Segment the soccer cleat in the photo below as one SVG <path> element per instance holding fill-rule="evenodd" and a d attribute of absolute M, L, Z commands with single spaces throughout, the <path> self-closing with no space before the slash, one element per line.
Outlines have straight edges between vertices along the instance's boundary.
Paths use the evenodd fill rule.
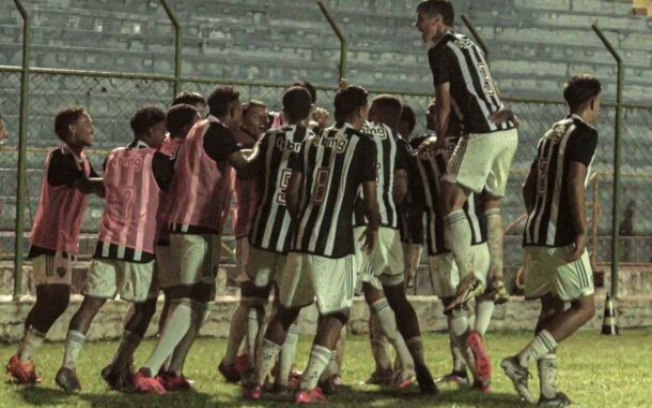
<path fill-rule="evenodd" d="M 323 394 L 328 395 L 332 395 L 337 394 L 338 390 L 338 387 L 336 383 L 336 376 L 332 376 L 322 381 L 319 381 L 317 389 L 321 390 Z"/>
<path fill-rule="evenodd" d="M 224 377 L 227 382 L 232 383 L 236 383 L 240 381 L 242 377 L 240 372 L 238 371 L 236 363 L 230 364 L 225 364 L 224 362 L 220 362 L 218 366 L 218 370 L 223 377 Z"/>
<path fill-rule="evenodd" d="M 468 274 L 459 283 L 457 292 L 452 302 L 443 310 L 446 312 L 450 311 L 464 304 L 482 293 L 486 286 L 476 277 L 472 274 Z"/>
<path fill-rule="evenodd" d="M 415 366 L 415 370 L 417 381 L 419 385 L 420 391 L 423 394 L 438 394 L 439 390 L 435 383 L 431 374 L 428 368 L 424 365 L 416 363 Z"/>
<path fill-rule="evenodd" d="M 489 300 L 493 301 L 496 305 L 500 305 L 506 303 L 509 299 L 509 293 L 506 288 L 503 282 L 499 280 L 492 282 L 492 283 L 479 298 L 483 300 Z"/>
<path fill-rule="evenodd" d="M 301 390 L 296 393 L 294 401 L 297 404 L 305 404 L 303 405 L 312 404 L 319 404 L 328 402 L 327 398 L 319 387 L 317 387 L 311 390 Z"/>
<path fill-rule="evenodd" d="M 540 399 L 537 405 L 539 407 L 566 407 L 571 405 L 572 403 L 568 396 L 562 392 L 557 392 L 553 398 L 547 398 L 541 395 Z"/>
<path fill-rule="evenodd" d="M 133 379 L 134 375 L 129 368 L 130 367 L 125 367 L 121 370 L 116 368 L 111 364 L 102 369 L 101 374 L 102 377 L 107 383 L 111 389 L 118 391 L 123 391 L 128 389 L 133 386 Z"/>
<path fill-rule="evenodd" d="M 247 352 L 236 357 L 235 363 L 235 369 L 239 374 L 241 378 L 244 378 L 245 376 L 249 370 L 249 357 Z"/>
<path fill-rule="evenodd" d="M 368 379 L 364 381 L 364 384 L 371 385 L 388 385 L 392 383 L 393 379 L 393 373 L 391 369 L 385 371 L 374 371 Z"/>
<path fill-rule="evenodd" d="M 461 387 L 462 386 L 467 386 L 470 384 L 467 371 L 465 370 L 461 370 L 459 371 L 454 371 L 442 377 L 437 378 L 435 381 L 437 383 L 451 383 Z"/>
<path fill-rule="evenodd" d="M 485 348 L 484 343 L 480 334 L 474 331 L 472 331 L 467 338 L 467 343 L 474 355 L 476 371 L 479 378 L 487 388 L 491 383 L 492 371 L 491 359 Z"/>
<path fill-rule="evenodd" d="M 416 382 L 416 375 L 414 370 L 401 370 L 397 373 L 395 381 L 395 385 L 397 389 L 402 390 L 409 388 Z"/>
<path fill-rule="evenodd" d="M 485 393 L 490 393 L 492 392 L 490 383 L 485 383 L 480 380 L 476 380 L 473 384 L 473 388 Z"/>
<path fill-rule="evenodd" d="M 531 375 L 526 367 L 521 366 L 517 355 L 502 360 L 501 367 L 507 376 L 511 379 L 518 394 L 530 404 L 534 404 L 535 400 L 528 387 L 528 380 Z"/>
<path fill-rule="evenodd" d="M 36 373 L 35 369 L 35 365 L 31 362 L 24 362 L 19 359 L 18 355 L 13 355 L 10 360 L 8 364 L 6 370 L 19 384 L 30 385 L 42 382 Z"/>
<path fill-rule="evenodd" d="M 167 394 L 166 388 L 159 377 L 153 378 L 147 373 L 141 369 L 136 374 L 133 379 L 133 382 L 136 389 L 141 392 L 159 395 L 163 395 Z"/>
<path fill-rule="evenodd" d="M 70 393 L 77 392 L 82 389 L 75 370 L 65 367 L 61 367 L 57 373 L 55 379 L 56 384 L 65 391 Z"/>
<path fill-rule="evenodd" d="M 159 374 L 158 379 L 163 385 L 168 392 L 181 391 L 185 391 L 192 390 L 192 381 L 182 375 L 183 376 L 178 376 L 174 373 L 170 372 L 164 372 Z"/>
<path fill-rule="evenodd" d="M 263 390 L 261 385 L 252 383 L 248 384 L 245 382 L 243 382 L 243 391 L 245 399 L 256 401 L 261 399 Z"/>

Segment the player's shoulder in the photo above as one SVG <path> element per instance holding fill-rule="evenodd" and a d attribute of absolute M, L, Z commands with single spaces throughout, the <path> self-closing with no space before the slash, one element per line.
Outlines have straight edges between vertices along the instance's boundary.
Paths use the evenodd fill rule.
<path fill-rule="evenodd" d="M 598 133 L 596 129 L 588 124 L 580 118 L 574 115 L 570 118 L 575 127 L 573 136 L 578 137 L 585 137 L 589 138 L 598 136 Z"/>

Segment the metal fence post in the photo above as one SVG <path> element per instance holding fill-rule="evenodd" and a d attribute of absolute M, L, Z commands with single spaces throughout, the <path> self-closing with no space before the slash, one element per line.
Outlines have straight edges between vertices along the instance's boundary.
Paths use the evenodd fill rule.
<path fill-rule="evenodd" d="M 169 0 L 160 0 L 161 5 L 163 6 L 169 19 L 173 26 L 175 31 L 175 50 L 174 85 L 173 89 L 174 93 L 173 98 L 177 95 L 180 90 L 182 59 L 182 31 L 178 20 L 168 1 Z"/>
<path fill-rule="evenodd" d="M 489 59 L 489 49 L 477 30 L 471 21 L 466 14 L 462 14 L 461 18 L 467 28 L 475 40 L 478 45 L 482 50 L 484 54 L 485 59 L 488 63 Z"/>
<path fill-rule="evenodd" d="M 622 94 L 624 74 L 622 60 L 619 54 L 597 25 L 593 23 L 592 28 L 615 60 L 617 64 L 617 85 L 616 112 L 614 128 L 615 135 L 614 146 L 613 192 L 612 223 L 612 243 L 611 247 L 612 251 L 611 274 L 611 297 L 616 300 L 618 296 L 618 278 L 620 253 L 619 230 L 620 202 L 620 178 L 621 156 L 621 145 L 622 101 Z"/>
<path fill-rule="evenodd" d="M 317 3 L 326 19 L 337 36 L 340 42 L 340 61 L 339 70 L 340 82 L 346 78 L 347 70 L 347 63 L 348 43 L 346 38 L 342 31 L 340 26 L 336 23 L 323 1 L 324 0 L 318 0 Z"/>
<path fill-rule="evenodd" d="M 23 20 L 23 36 L 22 59 L 20 103 L 20 110 L 18 154 L 18 174 L 16 200 L 17 200 L 15 227 L 16 231 L 15 238 L 14 279 L 14 299 L 18 299 L 23 291 L 22 285 L 24 244 L 23 240 L 24 230 L 24 218 L 26 194 L 26 159 L 27 137 L 28 102 L 29 80 L 29 70 L 31 35 L 31 22 L 26 8 L 21 0 L 14 0 L 15 5 L 20 13 Z"/>

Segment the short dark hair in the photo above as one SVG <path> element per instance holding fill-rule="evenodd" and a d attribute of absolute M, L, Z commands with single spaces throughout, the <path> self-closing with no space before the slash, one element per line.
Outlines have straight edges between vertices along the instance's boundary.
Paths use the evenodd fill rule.
<path fill-rule="evenodd" d="M 403 122 L 407 122 L 409 131 L 411 133 L 413 132 L 416 126 L 416 116 L 414 110 L 408 104 L 404 104 L 402 109 L 400 121 Z M 410 135 L 403 135 L 404 137 L 408 137 Z"/>
<path fill-rule="evenodd" d="M 146 106 L 141 108 L 134 113 L 130 120 L 130 126 L 135 135 L 140 135 L 145 133 L 154 126 L 161 122 L 166 121 L 166 115 L 164 111 L 157 107 L 153 106 Z"/>
<path fill-rule="evenodd" d="M 307 81 L 296 81 L 298 82 L 294 82 L 291 86 L 299 86 L 304 88 L 310 93 L 311 99 L 312 104 L 315 104 L 317 101 L 317 91 L 315 87 L 309 82 Z"/>
<path fill-rule="evenodd" d="M 302 86 L 292 86 L 284 92 L 282 99 L 283 109 L 289 120 L 290 121 L 295 122 L 307 118 L 310 114 L 312 99 L 308 90 Z"/>
<path fill-rule="evenodd" d="M 182 104 L 186 104 L 195 106 L 198 105 L 207 105 L 206 99 L 198 92 L 183 91 L 178 93 L 174 99 L 171 106 Z"/>
<path fill-rule="evenodd" d="M 375 97 L 372 102 L 370 110 L 370 116 L 378 116 L 382 118 L 384 122 L 392 128 L 396 128 L 398 125 L 401 117 L 402 109 L 402 104 L 399 98 L 395 96 L 387 94 L 382 94 Z"/>
<path fill-rule="evenodd" d="M 438 14 L 442 16 L 445 25 L 449 26 L 453 26 L 455 16 L 453 7 L 449 0 L 423 0 L 417 7 L 417 12 L 420 12 L 431 15 L 435 15 Z"/>
<path fill-rule="evenodd" d="M 359 109 L 368 104 L 368 93 L 364 88 L 357 86 L 349 86 L 338 91 L 335 96 L 334 104 L 335 110 L 334 114 L 335 118 L 338 123 L 344 121 L 349 116 L 355 113 Z"/>
<path fill-rule="evenodd" d="M 74 124 L 81 118 L 83 114 L 87 113 L 84 107 L 74 106 L 75 107 L 70 107 L 58 112 L 55 118 L 55 132 L 60 140 L 66 143 L 70 135 L 69 130 L 69 126 Z"/>
<path fill-rule="evenodd" d="M 602 90 L 602 86 L 599 80 L 590 74 L 581 74 L 575 75 L 567 81 L 564 87 L 563 96 L 570 108 L 571 112 L 575 112 L 580 109 L 582 105 L 598 95 Z"/>
<path fill-rule="evenodd" d="M 198 112 L 194 105 L 186 104 L 177 104 L 169 109 L 166 115 L 166 125 L 168 132 L 173 135 L 177 134 L 196 119 L 198 115 Z"/>
<path fill-rule="evenodd" d="M 207 100 L 210 112 L 213 116 L 222 117 L 228 114 L 231 104 L 239 100 L 240 93 L 230 86 L 216 88 L 209 96 Z"/>
<path fill-rule="evenodd" d="M 249 101 L 243 105 L 243 115 L 246 115 L 250 109 L 259 108 L 265 108 L 267 107 L 265 103 L 261 101 L 257 100 L 251 100 Z"/>

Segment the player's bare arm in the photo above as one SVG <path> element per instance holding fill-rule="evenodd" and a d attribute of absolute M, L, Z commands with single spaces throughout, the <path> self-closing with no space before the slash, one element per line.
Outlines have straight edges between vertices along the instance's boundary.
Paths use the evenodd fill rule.
<path fill-rule="evenodd" d="M 577 162 L 571 162 L 568 177 L 569 198 L 571 205 L 571 210 L 573 226 L 576 236 L 572 253 L 567 257 L 568 262 L 572 262 L 580 258 L 585 249 L 586 241 L 585 193 L 585 182 L 588 169 L 583 163 Z"/>
<path fill-rule="evenodd" d="M 536 171 L 532 170 L 528 174 L 525 182 L 522 187 L 522 192 L 525 206 L 527 213 L 530 213 L 534 207 L 535 200 L 536 194 Z"/>
<path fill-rule="evenodd" d="M 435 93 L 435 100 L 433 109 L 433 113 L 437 136 L 431 137 L 423 141 L 418 150 L 425 150 L 429 149 L 442 150 L 445 148 L 445 140 L 447 135 L 450 122 L 452 105 L 451 101 L 450 86 L 450 82 L 446 82 L 436 86 Z"/>
<path fill-rule="evenodd" d="M 375 181 L 367 181 L 362 184 L 363 188 L 363 201 L 366 218 L 367 216 L 368 223 L 364 233 L 360 238 L 361 241 L 364 240 L 362 250 L 368 253 L 371 253 L 376 244 L 380 219 L 379 208 L 377 200 L 377 186 Z"/>
<path fill-rule="evenodd" d="M 74 187 L 84 194 L 95 194 L 103 198 L 105 197 L 105 192 L 103 179 L 100 177 L 87 178 L 85 177 L 79 177 L 75 182 Z"/>
<path fill-rule="evenodd" d="M 264 161 L 259 148 L 259 142 L 251 149 L 242 149 L 231 154 L 228 158 L 229 163 L 236 169 L 238 177 L 247 178 L 259 173 L 264 168 Z"/>
<path fill-rule="evenodd" d="M 393 199 L 396 205 L 401 205 L 404 201 L 408 191 L 408 172 L 404 169 L 398 169 L 394 171 Z"/>
<path fill-rule="evenodd" d="M 286 202 L 288 211 L 292 219 L 295 220 L 299 217 L 300 204 L 300 195 L 301 187 L 303 180 L 303 174 L 297 171 L 293 171 L 288 183 L 288 186 L 286 192 Z"/>

